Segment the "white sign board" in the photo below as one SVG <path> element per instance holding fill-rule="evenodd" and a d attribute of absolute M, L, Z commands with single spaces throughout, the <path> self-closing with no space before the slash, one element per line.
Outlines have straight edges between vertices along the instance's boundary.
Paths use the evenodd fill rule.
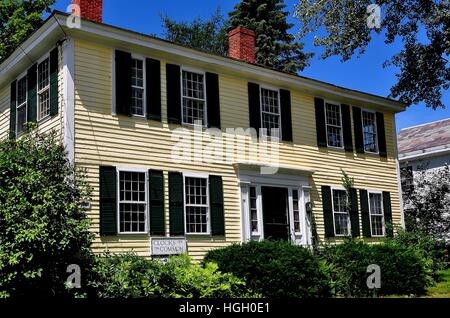
<path fill-rule="evenodd" d="M 187 243 L 185 238 L 153 238 L 151 242 L 151 255 L 154 256 L 180 255 L 187 252 Z"/>

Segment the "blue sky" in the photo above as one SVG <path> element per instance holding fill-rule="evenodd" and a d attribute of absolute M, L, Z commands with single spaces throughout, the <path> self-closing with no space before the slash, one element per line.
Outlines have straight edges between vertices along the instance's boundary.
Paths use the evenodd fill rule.
<path fill-rule="evenodd" d="M 396 68 L 382 68 L 382 63 L 401 49 L 400 42 L 390 46 L 384 44 L 382 36 L 377 37 L 371 42 L 363 56 L 343 63 L 336 57 L 332 57 L 325 60 L 319 59 L 323 49 L 312 46 L 312 36 L 305 40 L 305 51 L 316 53 L 309 67 L 304 70 L 301 75 L 328 82 L 337 85 L 383 96 L 388 96 L 390 87 L 396 83 Z M 104 0 L 104 22 L 143 33 L 154 34 L 162 37 L 163 32 L 160 14 L 166 14 L 173 19 L 189 21 L 198 16 L 208 18 L 219 5 L 224 14 L 230 12 L 239 0 L 172 0 L 168 1 L 154 0 Z M 443 100 L 447 108 L 434 111 L 422 105 L 413 105 L 404 112 L 397 115 L 397 130 L 407 127 L 450 117 L 450 92 L 446 91 Z M 71 2 L 70 0 L 58 0 L 53 8 L 64 12 Z M 294 6 L 297 0 L 286 0 L 288 12 L 293 12 Z M 294 33 L 298 31 L 298 24 L 291 14 L 289 20 L 296 25 L 290 31 Z"/>

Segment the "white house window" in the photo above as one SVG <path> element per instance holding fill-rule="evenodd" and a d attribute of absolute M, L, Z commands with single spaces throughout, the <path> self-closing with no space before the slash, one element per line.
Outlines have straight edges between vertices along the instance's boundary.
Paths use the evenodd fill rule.
<path fill-rule="evenodd" d="M 294 226 L 294 230 L 296 234 L 300 234 L 301 230 L 300 214 L 299 203 L 299 191 L 297 190 L 293 190 L 292 192 L 293 208 Z"/>
<path fill-rule="evenodd" d="M 381 193 L 369 193 L 369 202 L 370 216 L 371 232 L 372 236 L 384 236 L 385 227 L 384 224 L 384 214 L 382 201 L 382 197 Z"/>
<path fill-rule="evenodd" d="M 346 206 L 347 196 L 346 192 L 343 190 L 333 190 L 333 214 L 334 218 L 335 236 L 348 236 L 350 233 L 350 219 L 348 211 Z"/>
<path fill-rule="evenodd" d="M 146 195 L 147 191 L 146 172 L 139 172 L 119 171 L 119 189 L 120 193 L 119 208 L 119 217 L 120 233 L 146 233 L 147 198 Z"/>
<path fill-rule="evenodd" d="M 47 58 L 38 64 L 38 83 L 37 87 L 38 91 L 38 120 L 41 120 L 45 118 L 50 115 L 50 69 L 49 62 L 50 64 L 49 58 Z"/>
<path fill-rule="evenodd" d="M 266 129 L 267 136 L 272 136 L 272 129 L 280 129 L 280 116 L 279 95 L 278 91 L 264 88 L 261 88 L 261 108 L 262 128 Z"/>
<path fill-rule="evenodd" d="M 258 235 L 259 233 L 258 215 L 257 200 L 258 199 L 256 187 L 250 187 L 249 190 L 249 201 L 250 221 L 251 231 L 252 235 Z"/>
<path fill-rule="evenodd" d="M 132 76 L 131 80 L 132 88 L 132 95 L 131 114 L 137 116 L 145 116 L 144 101 L 144 61 L 140 59 L 132 59 L 132 71 L 131 69 Z"/>
<path fill-rule="evenodd" d="M 196 124 L 196 121 L 200 121 L 202 126 L 206 126 L 206 99 L 204 78 L 204 74 L 187 71 L 183 69 L 182 74 L 182 91 L 183 123 L 188 124 Z"/>
<path fill-rule="evenodd" d="M 371 152 L 375 153 L 378 152 L 377 141 L 377 135 L 376 120 L 375 113 L 373 112 L 366 111 L 362 111 L 363 132 L 364 136 L 364 148 L 366 152 Z"/>
<path fill-rule="evenodd" d="M 327 142 L 328 146 L 335 147 L 342 147 L 343 142 L 342 141 L 342 131 L 341 112 L 340 105 L 331 104 L 326 102 L 326 116 L 327 138 Z"/>
<path fill-rule="evenodd" d="M 191 177 L 185 177 L 185 200 L 186 234 L 209 234 L 209 219 L 208 180 L 207 178 Z"/>
<path fill-rule="evenodd" d="M 26 127 L 27 117 L 27 77 L 25 76 L 18 80 L 17 85 L 17 93 L 16 124 L 16 133 L 19 134 L 25 131 Z"/>

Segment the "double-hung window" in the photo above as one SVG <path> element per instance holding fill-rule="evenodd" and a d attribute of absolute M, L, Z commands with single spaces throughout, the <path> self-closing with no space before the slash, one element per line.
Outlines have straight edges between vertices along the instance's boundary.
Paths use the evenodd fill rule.
<path fill-rule="evenodd" d="M 206 103 L 205 82 L 205 78 L 204 74 L 185 70 L 182 70 L 182 120 L 184 124 L 199 124 L 206 127 Z"/>
<path fill-rule="evenodd" d="M 38 120 L 44 119 L 50 115 L 50 60 L 51 59 L 47 58 L 38 64 L 37 84 L 38 102 Z"/>
<path fill-rule="evenodd" d="M 186 234 L 209 234 L 209 198 L 208 179 L 203 177 L 195 177 L 185 176 L 184 183 L 185 181 L 185 212 Z"/>
<path fill-rule="evenodd" d="M 16 101 L 17 99 L 16 118 L 16 134 L 18 135 L 25 131 L 26 127 L 27 117 L 27 75 L 17 81 L 17 96 Z"/>
<path fill-rule="evenodd" d="M 299 207 L 299 191 L 297 190 L 293 190 L 292 193 L 293 210 L 294 224 L 294 230 L 295 234 L 300 234 L 301 232 L 300 210 Z"/>
<path fill-rule="evenodd" d="M 132 60 L 131 75 L 132 73 L 131 82 L 132 95 L 131 104 L 131 114 L 135 116 L 145 116 L 145 97 L 144 90 L 145 92 L 144 85 L 145 85 L 144 80 L 144 60 L 135 58 L 133 58 Z"/>
<path fill-rule="evenodd" d="M 331 147 L 343 148 L 342 133 L 341 107 L 339 105 L 328 103 L 325 104 L 326 112 L 326 119 L 327 141 L 327 145 Z"/>
<path fill-rule="evenodd" d="M 346 236 L 350 235 L 350 219 L 349 212 L 347 208 L 347 194 L 345 190 L 337 190 L 333 189 L 333 212 L 335 235 L 338 236 Z"/>
<path fill-rule="evenodd" d="M 124 171 L 119 171 L 119 233 L 147 233 L 147 191 L 146 172 Z"/>
<path fill-rule="evenodd" d="M 261 87 L 261 112 L 262 128 L 265 129 L 267 136 L 273 136 L 273 132 L 272 129 L 278 129 L 278 134 L 281 134 L 280 127 L 281 129 L 281 122 L 279 96 L 279 90 L 273 90 Z"/>
<path fill-rule="evenodd" d="M 383 209 L 382 194 L 380 193 L 375 193 L 369 192 L 369 209 L 370 213 L 371 235 L 374 236 L 384 236 L 385 234 L 384 213 Z"/>
<path fill-rule="evenodd" d="M 377 153 L 378 151 L 377 140 L 377 136 L 376 117 L 374 112 L 366 111 L 363 110 L 362 113 L 363 137 L 364 135 L 364 150 L 367 152 Z"/>

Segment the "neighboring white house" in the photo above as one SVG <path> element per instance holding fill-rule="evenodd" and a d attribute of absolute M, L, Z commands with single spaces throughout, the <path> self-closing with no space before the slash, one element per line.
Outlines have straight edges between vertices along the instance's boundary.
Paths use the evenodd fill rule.
<path fill-rule="evenodd" d="M 415 172 L 422 167 L 427 170 L 432 170 L 441 168 L 450 163 L 450 118 L 446 119 L 408 128 L 402 129 L 398 136 L 398 153 L 402 178 L 402 187 L 403 191 L 410 187 Z"/>

